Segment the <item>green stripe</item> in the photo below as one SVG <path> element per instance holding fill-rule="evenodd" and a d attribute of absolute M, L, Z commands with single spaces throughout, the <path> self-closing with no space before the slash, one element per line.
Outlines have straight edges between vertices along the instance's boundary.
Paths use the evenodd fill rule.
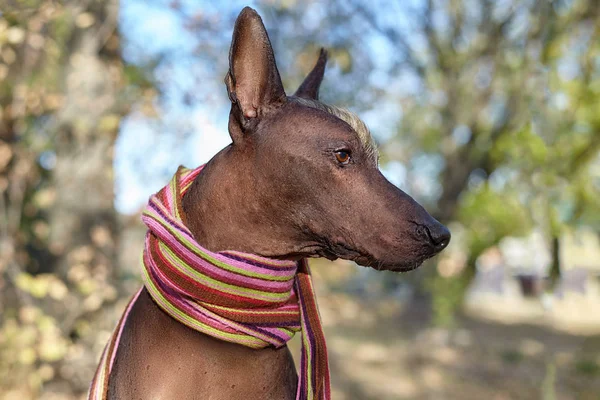
<path fill-rule="evenodd" d="M 278 263 L 274 260 L 270 260 L 260 256 L 251 254 L 244 253 L 236 251 L 230 250 L 223 252 L 232 255 L 236 255 L 240 257 L 271 266 L 274 267 L 283 267 L 287 268 L 297 265 L 293 261 L 285 260 L 280 260 L 282 263 Z"/>
<path fill-rule="evenodd" d="M 152 210 L 144 211 L 144 215 L 150 217 L 160 224 L 174 236 L 179 239 L 186 249 L 213 265 L 228 271 L 236 273 L 240 275 L 271 281 L 281 282 L 290 281 L 295 277 L 295 271 L 290 271 L 289 275 L 279 276 L 274 276 L 267 274 L 259 273 L 232 266 L 216 259 L 207 253 L 199 251 L 193 243 L 188 240 L 176 230 L 173 229 L 171 225 L 166 222 Z"/>
<path fill-rule="evenodd" d="M 306 332 L 305 321 L 304 316 L 301 308 L 301 315 L 302 337 L 302 341 L 304 346 L 304 350 L 307 358 L 304 370 L 302 371 L 306 376 L 306 384 L 307 382 L 306 390 L 308 399 L 312 399 L 314 395 L 313 396 L 312 377 L 312 370 L 311 366 L 313 365 L 312 354 L 308 334 L 303 334 Z"/>
<path fill-rule="evenodd" d="M 273 310 L 267 311 L 252 309 L 237 309 L 230 307 L 222 306 L 211 304 L 211 308 L 226 311 L 230 310 L 234 310 L 238 314 L 253 314 L 251 315 L 260 314 L 273 314 L 275 313 L 279 315 L 284 315 L 282 314 L 289 315 L 298 314 L 298 311 L 287 311 Z M 201 303 L 203 302 L 199 302 L 199 304 Z"/>
<path fill-rule="evenodd" d="M 201 322 L 193 318 L 180 310 L 164 296 L 149 276 L 147 271 L 144 267 L 144 281 L 147 288 L 151 293 L 153 298 L 157 301 L 166 312 L 179 321 L 189 327 L 211 335 L 211 336 L 222 339 L 227 341 L 245 345 L 252 348 L 262 348 L 267 347 L 270 343 L 258 337 L 253 337 L 246 334 L 238 334 L 226 332 L 212 327 Z M 258 331 L 255 335 L 259 336 Z"/>
<path fill-rule="evenodd" d="M 210 287 L 223 292 L 236 295 L 241 295 L 249 298 L 277 302 L 283 302 L 289 298 L 289 292 L 277 293 L 268 292 L 237 286 L 220 281 L 210 277 L 192 268 L 175 254 L 167 245 L 162 242 L 158 242 L 162 252 L 170 258 L 171 264 L 177 268 L 177 269 L 197 282 L 203 283 Z"/>
<path fill-rule="evenodd" d="M 169 187 L 171 191 L 173 205 L 173 209 L 175 216 L 177 220 L 181 220 L 181 216 L 179 214 L 179 210 L 177 206 L 176 207 L 178 197 L 179 195 L 177 192 L 177 187 L 178 173 L 176 173 L 171 181 Z"/>

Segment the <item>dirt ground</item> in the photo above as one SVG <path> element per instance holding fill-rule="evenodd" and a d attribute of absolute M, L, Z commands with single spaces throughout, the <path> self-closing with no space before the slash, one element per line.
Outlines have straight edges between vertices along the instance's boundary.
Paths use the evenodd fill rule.
<path fill-rule="evenodd" d="M 431 399 L 492 400 L 525 399 L 561 400 L 574 399 L 600 399 L 600 336 L 578 336 L 561 333 L 533 325 L 507 325 L 477 320 L 460 315 L 456 328 L 451 330 L 430 327 L 430 307 L 425 298 L 417 298 L 403 305 L 389 299 L 358 300 L 344 293 L 328 292 L 317 284 L 320 308 L 324 323 L 330 356 L 334 399 L 344 400 Z"/>

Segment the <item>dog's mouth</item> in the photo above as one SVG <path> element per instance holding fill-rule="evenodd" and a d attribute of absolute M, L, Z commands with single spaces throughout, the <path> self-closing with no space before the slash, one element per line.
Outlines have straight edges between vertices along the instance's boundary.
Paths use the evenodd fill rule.
<path fill-rule="evenodd" d="M 313 256 L 323 257 L 330 260 L 343 259 L 355 262 L 360 266 L 372 268 L 379 271 L 389 271 L 402 273 L 412 271 L 421 266 L 423 262 L 437 254 L 431 245 L 425 244 L 419 245 L 417 251 L 412 251 L 410 256 L 396 259 L 384 259 L 374 256 L 369 252 L 364 249 L 358 249 L 340 241 L 335 243 L 326 240 L 322 240 L 318 251 Z"/>
<path fill-rule="evenodd" d="M 351 260 L 364 267 L 369 267 L 379 271 L 387 271 L 398 272 L 402 273 L 411 271 L 416 269 L 421 266 L 424 261 L 430 257 L 420 257 L 414 260 L 407 260 L 397 263 L 389 264 L 376 259 L 370 256 L 363 255 Z"/>
<path fill-rule="evenodd" d="M 417 269 L 426 260 L 434 255 L 429 253 L 421 255 L 411 259 L 407 259 L 390 262 L 389 260 L 381 260 L 364 251 L 355 250 L 349 246 L 340 244 L 333 246 L 328 246 L 320 250 L 318 255 L 330 260 L 343 259 L 352 261 L 363 267 L 369 267 L 379 271 L 408 272 Z"/>

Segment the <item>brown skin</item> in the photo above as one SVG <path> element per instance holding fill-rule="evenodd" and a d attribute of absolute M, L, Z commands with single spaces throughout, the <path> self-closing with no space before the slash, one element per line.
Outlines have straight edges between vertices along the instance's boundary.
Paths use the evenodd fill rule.
<path fill-rule="evenodd" d="M 198 177 L 183 200 L 183 206 L 190 229 L 199 243 L 212 251 L 235 250 L 282 259 L 298 259 L 304 257 L 344 258 L 378 269 L 409 271 L 447 246 L 451 234 L 409 196 L 388 182 L 377 168 L 377 163 L 364 149 L 356 133 L 347 123 L 325 112 L 302 105 L 285 95 L 268 37 L 261 20 L 254 10 L 245 8 L 236 21 L 226 82 L 232 105 L 229 128 L 233 143 L 214 157 Z M 183 326 L 159 309 L 144 289 L 134 306 L 125 327 L 110 379 L 109 399 L 295 399 L 296 373 L 288 348 L 255 350 L 217 340 Z M 327 57 L 322 53 L 315 67 L 295 95 L 316 100 Z"/>

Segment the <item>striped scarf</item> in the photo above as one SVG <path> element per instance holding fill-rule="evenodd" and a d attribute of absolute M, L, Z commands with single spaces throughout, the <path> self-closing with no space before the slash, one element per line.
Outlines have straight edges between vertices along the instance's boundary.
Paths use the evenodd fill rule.
<path fill-rule="evenodd" d="M 186 226 L 180 201 L 203 167 L 192 170 L 180 167 L 168 186 L 151 197 L 141 219 L 148 226 L 143 257 L 143 278 L 145 287 L 159 307 L 176 320 L 193 329 L 219 339 L 257 349 L 272 346 L 280 349 L 298 331 L 302 331 L 302 346 L 301 367 L 296 400 L 329 400 L 331 396 L 327 352 L 309 269 L 305 259 L 298 262 L 271 259 L 233 251 L 214 253 L 200 246 Z M 107 399 L 108 380 L 122 331 L 132 305 L 139 295 L 139 291 L 130 302 L 104 351 L 87 399 Z"/>

